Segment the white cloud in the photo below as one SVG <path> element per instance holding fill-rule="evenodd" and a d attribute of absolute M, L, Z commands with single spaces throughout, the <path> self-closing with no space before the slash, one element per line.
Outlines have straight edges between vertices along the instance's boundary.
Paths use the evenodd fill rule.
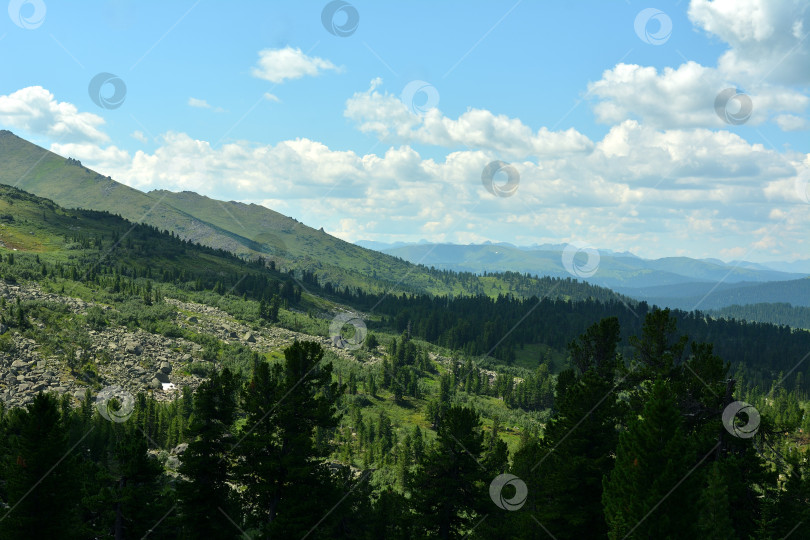
<path fill-rule="evenodd" d="M 316 76 L 325 71 L 330 70 L 339 71 L 340 69 L 331 62 L 321 58 L 308 56 L 299 49 L 288 46 L 281 49 L 267 49 L 260 51 L 258 65 L 253 68 L 251 72 L 253 76 L 275 83 L 282 83 L 286 80 L 291 80 L 301 78 L 305 76 Z"/>
<path fill-rule="evenodd" d="M 776 83 L 793 84 L 810 84 L 810 40 L 806 39 L 810 28 L 810 5 L 804 0 L 691 0 L 688 13 L 692 22 L 729 44 L 730 48 L 719 59 L 718 66 L 721 72 L 744 79 L 762 78 Z"/>
<path fill-rule="evenodd" d="M 217 148 L 182 133 L 164 133 L 155 152 L 137 152 L 132 157 L 113 148 L 96 151 L 80 146 L 55 148 L 139 189 L 193 190 L 212 197 L 265 204 L 349 240 L 372 238 L 383 240 L 426 238 L 437 241 L 469 241 L 558 242 L 563 238 L 584 239 L 593 245 L 636 250 L 647 256 L 671 255 L 676 247 L 694 256 L 710 256 L 744 247 L 793 254 L 810 224 L 808 205 L 796 197 L 796 179 L 802 170 L 810 170 L 810 157 L 804 154 L 784 154 L 747 141 L 733 133 L 700 129 L 658 131 L 632 120 L 615 126 L 587 152 L 570 157 L 512 161 L 521 175 L 517 196 L 502 198 L 489 194 L 481 184 L 481 170 L 497 156 L 493 150 L 453 150 L 441 159 L 427 159 L 407 145 L 393 146 L 376 155 L 334 150 L 320 142 L 303 138 L 266 145 L 240 141 Z"/>
<path fill-rule="evenodd" d="M 809 125 L 807 119 L 793 115 L 788 115 L 780 115 L 775 118 L 775 121 L 782 130 L 787 132 L 792 131 L 800 131 L 807 130 Z"/>
<path fill-rule="evenodd" d="M 588 93 L 599 99 L 593 108 L 599 122 L 614 124 L 629 118 L 638 119 L 651 126 L 661 128 L 688 127 L 728 127 L 726 123 L 716 112 L 715 103 L 718 93 L 727 88 L 734 88 L 735 84 L 721 72 L 690 61 L 676 68 L 665 68 L 660 72 L 654 68 L 630 64 L 620 64 L 604 72 L 601 80 L 588 84 Z M 751 98 L 751 116 L 747 123 L 754 125 L 765 123 L 774 114 L 785 112 L 802 112 L 810 103 L 810 99 L 802 93 L 784 88 L 759 83 L 743 90 Z M 733 103 L 729 103 L 729 112 L 737 112 L 731 110 Z"/>
<path fill-rule="evenodd" d="M 65 102 L 58 102 L 52 93 L 40 86 L 33 86 L 20 89 L 8 95 L 0 95 L 0 123 L 13 128 L 20 129 L 35 135 L 44 135 L 64 143 L 71 142 L 105 142 L 110 138 L 99 129 L 105 122 L 101 116 L 86 112 L 80 113 L 75 105 Z"/>
<path fill-rule="evenodd" d="M 688 15 L 695 25 L 728 44 L 729 48 L 718 60 L 717 67 L 709 67 L 690 60 L 677 67 L 666 67 L 659 71 L 652 67 L 629 64 L 619 64 L 604 72 L 601 79 L 589 84 L 588 95 L 597 98 L 593 107 L 598 121 L 611 124 L 632 118 L 661 129 L 688 127 L 726 127 L 724 121 L 715 111 L 715 100 L 720 92 L 727 88 L 739 89 L 751 98 L 751 114 L 746 123 L 756 125 L 772 121 L 784 131 L 804 129 L 803 124 L 797 120 L 810 104 L 805 88 L 810 81 L 810 4 L 803 0 L 691 0 Z M 729 103 L 729 113 L 734 106 L 737 101 Z M 804 87 L 801 92 L 792 85 Z"/>
<path fill-rule="evenodd" d="M 210 109 L 211 105 L 207 101 L 203 99 L 198 99 L 191 96 L 188 101 L 188 105 L 192 107 L 199 108 Z"/>
<path fill-rule="evenodd" d="M 192 97 L 191 96 L 188 100 L 187 104 L 192 107 L 197 108 L 208 109 L 212 110 L 217 113 L 226 111 L 220 107 L 214 107 L 205 100 Z"/>
<path fill-rule="evenodd" d="M 355 93 L 346 103 L 344 116 L 356 122 L 361 132 L 374 134 L 382 140 L 403 143 L 421 143 L 450 148 L 463 148 L 488 150 L 506 158 L 514 159 L 532 156 L 543 157 L 591 150 L 593 144 L 587 137 L 572 128 L 565 131 L 551 131 L 544 127 L 536 132 L 516 118 L 511 118 L 480 109 L 470 109 L 454 120 L 442 115 L 439 109 L 433 108 L 420 115 L 415 114 L 399 99 L 393 95 L 376 91 L 382 80 L 375 79 L 367 91 Z"/>
<path fill-rule="evenodd" d="M 131 138 L 132 137 L 140 142 L 144 143 L 148 142 L 148 139 L 141 130 L 136 130 L 131 134 Z"/>
<path fill-rule="evenodd" d="M 265 93 L 264 93 L 263 97 L 269 101 L 275 102 L 278 103 L 281 101 L 277 96 L 271 93 L 267 92 Z"/>

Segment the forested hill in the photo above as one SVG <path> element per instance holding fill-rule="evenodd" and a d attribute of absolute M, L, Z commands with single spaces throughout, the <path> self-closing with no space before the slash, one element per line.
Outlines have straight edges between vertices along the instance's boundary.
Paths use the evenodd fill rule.
<path fill-rule="evenodd" d="M 245 261 L 230 252 L 194 244 L 174 234 L 95 210 L 69 210 L 18 189 L 0 186 L 0 441 L 0 538 L 276 538 L 532 538 L 539 518 L 555 538 L 626 537 L 631 519 L 641 537 L 760 538 L 783 537 L 810 520 L 804 499 L 810 470 L 790 452 L 804 444 L 810 421 L 799 403 L 807 397 L 806 361 L 810 334 L 771 325 L 708 319 L 700 314 L 660 311 L 612 297 L 595 300 L 600 291 L 567 279 L 534 280 L 519 274 L 487 276 L 433 272 L 434 279 L 482 291 L 477 295 L 382 294 L 332 284 L 307 271 L 294 276 L 267 260 Z M 741 438 L 721 415 L 733 398 L 750 402 L 763 414 L 757 439 Z M 498 490 L 507 473 L 525 484 L 524 500 L 509 513 Z M 516 295 L 533 287 L 542 289 L 544 297 Z M 677 505 L 653 506 L 670 494 Z M 353 321 L 335 333 L 333 321 Z"/>
<path fill-rule="evenodd" d="M 785 325 L 795 328 L 810 330 L 810 307 L 792 305 L 788 303 L 760 303 L 747 305 L 733 305 L 707 312 L 711 317 L 733 319 L 743 321 L 758 322 Z"/>
<path fill-rule="evenodd" d="M 481 280 L 474 274 L 434 270 L 346 242 L 259 205 L 214 200 L 191 192 L 173 193 L 165 191 L 141 192 L 88 169 L 75 160 L 57 155 L 3 130 L 0 134 L 0 182 L 52 200 L 62 207 L 98 210 L 121 216 L 130 221 L 150 225 L 161 231 L 167 230 L 180 239 L 254 259 L 260 256 L 275 263 L 277 267 L 318 275 L 318 279 L 336 286 L 360 288 L 366 291 L 401 291 L 437 294 L 484 294 L 492 296 L 509 293 L 525 296 L 548 294 L 551 289 L 547 283 L 527 278 L 520 274 L 507 274 Z M 563 294 L 571 298 L 617 298 L 609 289 L 571 283 L 566 286 Z M 560 295 L 558 286 L 551 294 Z"/>
<path fill-rule="evenodd" d="M 0 187 L 0 243 L 7 249 L 39 253 L 37 262 L 20 255 L 16 268 L 6 270 L 10 278 L 35 280 L 55 275 L 119 290 L 126 282 L 129 290 L 143 296 L 146 286 L 178 288 L 182 290 L 237 294 L 255 302 L 274 298 L 305 310 L 333 309 L 334 302 L 345 304 L 366 313 L 368 328 L 398 332 L 408 331 L 426 341 L 476 357 L 489 355 L 498 363 L 536 364 L 537 360 L 527 362 L 524 348 L 541 345 L 563 352 L 566 344 L 592 324 L 607 316 L 615 316 L 621 321 L 625 339 L 637 332 L 650 306 L 625 302 L 608 291 L 570 279 L 548 278 L 537 279 L 514 273 L 479 276 L 434 270 L 434 278 L 477 294 L 454 296 L 436 296 L 398 292 L 373 294 L 357 288 L 336 286 L 309 272 L 296 276 L 263 260 L 247 262 L 226 251 L 199 246 L 144 225 L 133 226 L 121 218 L 98 212 L 61 209 L 49 201 L 9 187 Z M 752 380 L 763 387 L 783 371 L 787 373 L 810 346 L 810 334 L 768 324 L 712 320 L 701 313 L 674 312 L 684 330 L 696 340 L 714 343 L 718 353 L 736 366 L 744 366 Z M 790 383 L 805 368 L 788 373 Z"/>
<path fill-rule="evenodd" d="M 792 280 L 757 283 L 747 282 L 734 284 L 728 283 L 691 283 L 670 287 L 652 287 L 635 290 L 624 288 L 620 290 L 638 300 L 642 300 L 659 305 L 688 310 L 695 309 L 705 310 L 718 309 L 736 304 L 741 305 L 763 303 L 789 303 L 795 306 L 810 307 L 810 278 Z"/>

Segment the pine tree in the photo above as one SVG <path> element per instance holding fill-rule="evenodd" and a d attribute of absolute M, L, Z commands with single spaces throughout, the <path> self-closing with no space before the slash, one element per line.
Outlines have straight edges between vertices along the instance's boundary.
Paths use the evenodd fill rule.
<path fill-rule="evenodd" d="M 707 477 L 707 484 L 701 493 L 698 505 L 699 510 L 698 521 L 698 530 L 700 538 L 709 538 L 715 540 L 732 540 L 737 537 L 731 520 L 728 493 L 728 489 L 722 474 L 720 464 L 715 461 L 709 470 Z"/>
<path fill-rule="evenodd" d="M 655 381 L 640 417 L 633 420 L 626 431 L 620 435 L 615 465 L 603 484 L 603 502 L 610 539 L 621 539 L 628 535 L 632 538 L 690 537 L 695 535 L 695 499 L 688 494 L 695 493 L 696 475 L 688 474 L 698 461 L 691 440 L 684 434 L 680 415 L 667 385 L 661 381 Z M 666 504 L 660 504 L 666 497 Z"/>
<path fill-rule="evenodd" d="M 75 496 L 79 489 L 79 463 L 76 453 L 71 453 L 65 424 L 60 414 L 57 400 L 53 395 L 39 393 L 25 409 L 14 409 L 8 412 L 4 457 L 0 477 L 6 480 L 5 493 L 9 506 L 0 511 L 0 537 L 7 539 L 54 538 L 79 538 L 81 533 L 79 523 L 79 498 Z"/>
<path fill-rule="evenodd" d="M 476 523 L 484 509 L 484 498 L 488 499 L 486 485 L 490 481 L 489 474 L 479 462 L 483 448 L 483 437 L 479 416 L 473 409 L 451 405 L 444 413 L 435 444 L 422 461 L 411 483 L 412 502 L 418 529 L 417 538 L 434 535 L 444 539 L 461 537 Z"/>
<path fill-rule="evenodd" d="M 246 414 L 246 422 L 234 452 L 237 457 L 236 478 L 244 488 L 240 499 L 250 524 L 264 536 L 271 537 L 281 534 L 291 537 L 302 537 L 317 524 L 328 502 L 336 496 L 338 489 L 322 461 L 328 450 L 314 441 L 313 436 L 319 430 L 331 430 L 337 426 L 336 405 L 341 389 L 332 380 L 332 365 L 322 362 L 323 350 L 318 343 L 296 342 L 286 349 L 284 366 L 277 364 L 272 368 L 266 362 L 255 362 L 252 378 L 242 392 L 242 407 Z M 318 526 L 318 535 L 326 535 L 335 522 L 328 520 Z"/>
<path fill-rule="evenodd" d="M 178 485 L 179 510 L 183 538 L 233 538 L 237 531 L 225 515 L 236 521 L 240 521 L 231 501 L 230 488 L 227 484 L 228 470 L 229 430 L 234 419 L 235 407 L 235 378 L 226 367 L 220 374 L 213 372 L 208 380 L 199 385 L 194 397 L 194 416 L 188 431 L 191 441 L 183 456 L 179 470 L 188 480 Z"/>

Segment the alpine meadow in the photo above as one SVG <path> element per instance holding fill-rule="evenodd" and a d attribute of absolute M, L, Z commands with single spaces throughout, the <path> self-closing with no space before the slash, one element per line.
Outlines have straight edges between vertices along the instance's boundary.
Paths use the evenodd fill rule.
<path fill-rule="evenodd" d="M 9 0 L 0 21 L 0 367 L 0 539 L 359 539 L 750 540 L 810 538 L 810 3 L 805 0 L 693 0 L 660 3 L 606 2 L 303 0 L 299 2 L 106 0 L 68 4 L 51 0 Z"/>

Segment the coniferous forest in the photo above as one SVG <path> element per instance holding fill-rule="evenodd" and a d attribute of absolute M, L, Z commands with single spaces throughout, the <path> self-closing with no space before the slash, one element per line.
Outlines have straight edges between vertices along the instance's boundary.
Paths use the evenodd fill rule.
<path fill-rule="evenodd" d="M 809 422 L 802 350 L 808 350 L 808 333 L 762 323 L 745 323 L 632 303 L 569 280 L 532 280 L 518 275 L 503 275 L 504 282 L 545 288 L 542 297 L 511 292 L 494 298 L 479 294 L 439 297 L 411 293 L 373 294 L 321 282 L 315 274 L 296 275 L 266 260 L 245 261 L 139 225 L 120 235 L 127 223 L 108 215 L 80 212 L 64 216 L 105 230 L 53 239 L 69 248 L 44 254 L 5 250 L 0 263 L 4 293 L 0 301 L 2 362 L 12 368 L 2 387 L 11 405 L 0 408 L 0 535 L 4 538 L 501 538 L 773 538 L 807 534 L 810 477 L 804 451 Z M 153 339 L 185 354 L 171 371 L 173 380 L 188 382 L 169 394 L 127 378 L 110 393 L 110 366 L 136 359 L 129 376 L 150 360 L 96 347 L 97 336 L 113 330 Z M 287 331 L 287 343 L 224 338 L 196 319 L 216 307 L 219 320 L 242 321 L 257 337 Z M 25 351 L 51 370 L 80 382 L 77 393 L 47 387 L 14 394 L 36 371 Z M 340 302 L 363 314 L 363 333 L 348 324 L 334 341 L 323 302 Z M 44 223 L 64 211 L 29 197 Z M 21 193 L 10 190 L 9 201 L 25 202 Z"/>
<path fill-rule="evenodd" d="M 85 2 L 7 0 L 0 13 L 0 540 L 810 540 L 810 0 L 689 0 L 647 6 L 627 0 L 442 2 L 119 0 Z"/>

